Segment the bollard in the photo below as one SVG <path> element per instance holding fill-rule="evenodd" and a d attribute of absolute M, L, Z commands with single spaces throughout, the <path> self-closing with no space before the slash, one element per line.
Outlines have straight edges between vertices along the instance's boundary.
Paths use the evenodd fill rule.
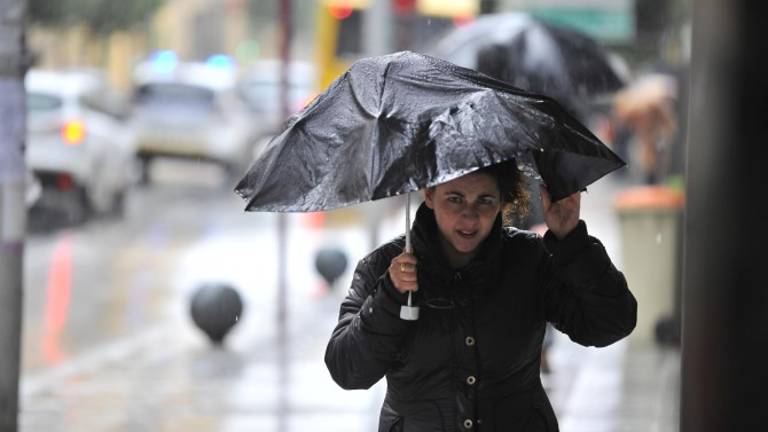
<path fill-rule="evenodd" d="M 315 260 L 315 265 L 318 272 L 328 284 L 331 289 L 335 281 L 343 274 L 347 267 L 348 262 L 346 254 L 342 251 L 336 248 L 323 248 L 317 252 Z"/>
<path fill-rule="evenodd" d="M 207 335 L 213 344 L 218 345 L 222 344 L 224 339 L 231 329 L 239 322 L 243 309 L 243 305 L 240 295 L 232 286 L 221 283 L 206 283 L 196 289 L 191 299 L 190 308 L 190 314 L 195 325 Z"/>

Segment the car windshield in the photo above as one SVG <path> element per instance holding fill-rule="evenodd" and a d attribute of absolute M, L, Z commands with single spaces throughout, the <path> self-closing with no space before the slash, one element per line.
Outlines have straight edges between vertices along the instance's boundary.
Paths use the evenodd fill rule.
<path fill-rule="evenodd" d="M 54 111 L 62 107 L 63 102 L 61 98 L 53 95 L 35 92 L 27 92 L 27 108 L 28 112 L 47 112 Z"/>
<path fill-rule="evenodd" d="M 146 84 L 139 87 L 136 91 L 136 104 L 141 105 L 184 107 L 191 109 L 199 109 L 210 110 L 214 108 L 214 95 L 211 90 L 201 87 L 191 85 L 171 83 L 164 83 L 160 84 Z"/>
<path fill-rule="evenodd" d="M 247 82 L 243 86 L 243 90 L 248 103 L 253 109 L 263 109 L 279 106 L 280 84 L 278 81 L 264 81 L 255 80 Z M 289 85 L 289 99 L 293 109 L 299 105 L 304 105 L 313 94 L 313 87 L 311 81 L 306 83 L 293 83 Z"/>

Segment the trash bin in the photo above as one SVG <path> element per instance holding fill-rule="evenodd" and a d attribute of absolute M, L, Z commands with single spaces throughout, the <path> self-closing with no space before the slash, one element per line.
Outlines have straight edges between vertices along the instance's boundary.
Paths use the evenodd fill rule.
<path fill-rule="evenodd" d="M 682 191 L 664 186 L 642 186 L 626 190 L 617 196 L 615 206 L 619 219 L 623 270 L 631 290 L 638 302 L 638 318 L 636 328 L 630 337 L 630 341 L 642 343 L 668 342 L 670 338 L 662 333 L 676 327 L 674 323 L 679 323 L 679 313 L 681 276 L 682 218 L 684 199 Z"/>

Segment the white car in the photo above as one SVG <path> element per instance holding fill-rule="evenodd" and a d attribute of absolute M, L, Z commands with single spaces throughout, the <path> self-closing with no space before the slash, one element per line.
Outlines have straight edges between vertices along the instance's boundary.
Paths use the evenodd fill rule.
<path fill-rule="evenodd" d="M 32 70 L 27 73 L 25 81 L 27 96 L 28 125 L 26 159 L 28 166 L 42 186 L 42 194 L 36 205 L 63 210 L 71 222 L 82 222 L 91 214 L 105 214 L 118 215 L 122 213 L 126 194 L 136 181 L 135 146 L 131 131 L 123 122 L 125 105 L 121 106 L 116 92 L 110 88 L 103 73 L 89 70 L 56 71 Z"/>
<path fill-rule="evenodd" d="M 159 66 L 149 63 L 138 65 L 134 75 L 133 108 L 133 127 L 137 137 L 138 156 L 142 164 L 142 182 L 149 182 L 149 165 L 154 158 L 161 157 L 181 158 L 210 161 L 222 165 L 231 176 L 240 176 L 245 171 L 254 142 L 261 133 L 258 120 L 253 118 L 236 90 L 234 72 L 224 68 L 196 62 L 173 62 L 169 65 Z"/>

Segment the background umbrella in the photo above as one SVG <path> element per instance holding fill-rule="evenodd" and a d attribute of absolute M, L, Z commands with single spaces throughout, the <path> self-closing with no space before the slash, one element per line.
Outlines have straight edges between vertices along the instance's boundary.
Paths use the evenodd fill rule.
<path fill-rule="evenodd" d="M 458 28 L 444 36 L 434 49 L 435 55 L 465 67 L 472 68 L 525 90 L 549 96 L 557 100 L 570 112 L 582 120 L 588 119 L 596 101 L 603 106 L 610 95 L 623 87 L 628 80 L 629 69 L 621 58 L 603 47 L 595 40 L 580 31 L 546 23 L 526 13 L 511 12 L 484 15 L 471 23 Z M 532 199 L 530 213 L 515 222 L 521 228 L 539 230 L 544 228 L 543 209 L 538 199 Z M 539 181 L 531 180 L 527 186 L 532 197 L 539 197 Z"/>
<path fill-rule="evenodd" d="M 549 24 L 524 13 L 513 12 L 483 15 L 473 22 L 458 28 L 449 33 L 436 45 L 433 54 L 461 66 L 468 67 L 509 82 L 525 90 L 550 96 L 565 104 L 574 113 L 583 114 L 586 101 L 617 91 L 628 81 L 629 69 L 620 57 L 610 52 L 589 36 L 577 30 Z"/>
<path fill-rule="evenodd" d="M 555 201 L 568 196 L 625 164 L 584 126 L 552 99 L 524 92 L 505 83 L 439 59 L 409 52 L 359 60 L 311 104 L 287 122 L 282 132 L 269 142 L 236 188 L 236 192 L 249 202 L 245 210 L 286 212 L 328 210 L 413 191 L 445 182 L 486 166 L 514 159 L 523 172 L 533 176 L 541 175 Z"/>

